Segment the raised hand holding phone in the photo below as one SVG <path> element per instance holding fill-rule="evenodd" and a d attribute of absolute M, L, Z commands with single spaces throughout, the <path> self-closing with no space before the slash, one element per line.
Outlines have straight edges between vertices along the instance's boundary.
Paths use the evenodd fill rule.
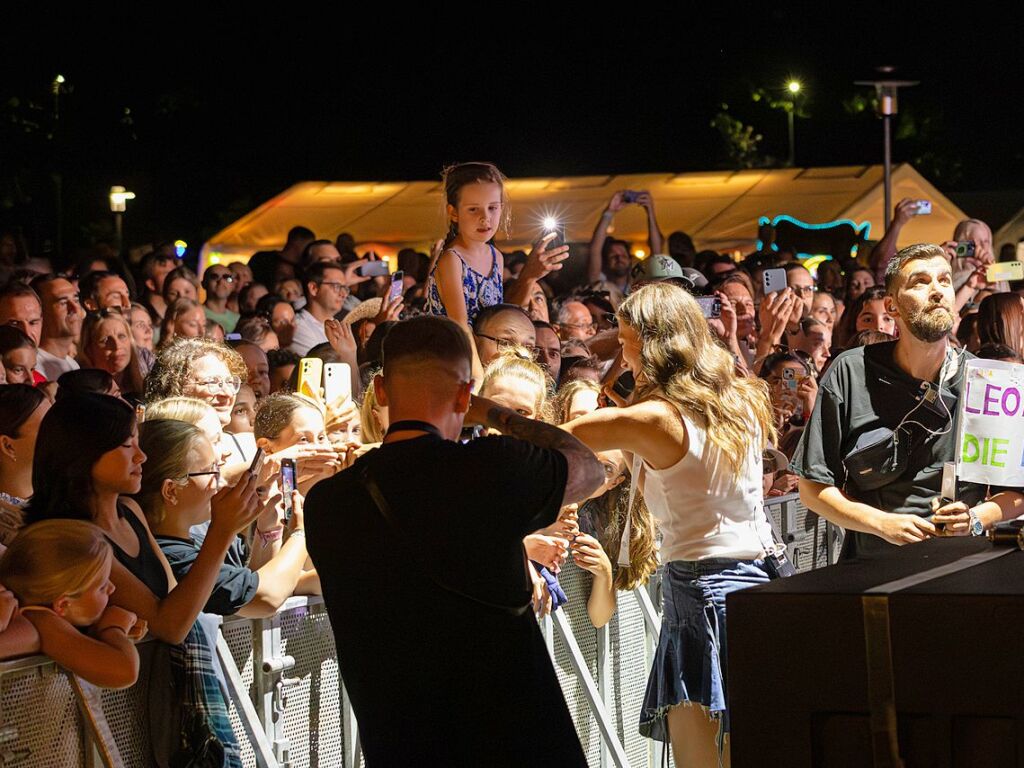
<path fill-rule="evenodd" d="M 222 488 L 211 500 L 211 518 L 210 533 L 216 530 L 233 535 L 246 527 L 259 515 L 260 507 L 257 492 L 257 475 L 246 471 L 234 486 Z"/>

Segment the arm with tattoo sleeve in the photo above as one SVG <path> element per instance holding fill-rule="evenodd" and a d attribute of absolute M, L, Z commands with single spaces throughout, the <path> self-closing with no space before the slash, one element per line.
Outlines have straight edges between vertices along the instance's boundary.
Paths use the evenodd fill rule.
<path fill-rule="evenodd" d="M 482 398 L 474 397 L 470 412 L 467 416 L 467 422 L 474 420 L 472 415 L 487 427 L 499 430 L 502 434 L 524 440 L 542 448 L 557 450 L 565 456 L 568 465 L 567 478 L 562 505 L 583 501 L 604 482 L 604 469 L 594 453 L 579 440 L 558 427 L 524 417 L 514 411 Z"/>

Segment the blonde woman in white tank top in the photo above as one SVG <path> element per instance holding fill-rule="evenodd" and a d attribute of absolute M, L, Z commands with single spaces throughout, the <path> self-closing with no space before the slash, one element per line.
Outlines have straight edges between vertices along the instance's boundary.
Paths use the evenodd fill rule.
<path fill-rule="evenodd" d="M 652 514 L 659 519 L 663 536 L 661 559 L 665 567 L 663 589 L 663 624 L 640 721 L 641 733 L 671 743 L 677 766 L 728 765 L 729 753 L 724 737 L 728 730 L 725 683 L 726 644 L 725 597 L 729 592 L 769 580 L 761 558 L 771 535 L 763 510 L 761 483 L 762 452 L 774 429 L 766 384 L 760 380 L 736 376 L 733 357 L 716 342 L 696 301 L 682 287 L 654 282 L 631 294 L 618 310 L 623 365 L 633 373 L 637 385 L 632 404 L 621 408 L 602 408 L 563 426 L 595 451 L 618 449 L 632 454 L 634 478 Z"/>

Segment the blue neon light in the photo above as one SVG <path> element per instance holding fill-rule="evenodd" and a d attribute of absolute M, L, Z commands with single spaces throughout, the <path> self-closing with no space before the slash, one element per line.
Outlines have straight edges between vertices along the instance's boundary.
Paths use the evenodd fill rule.
<path fill-rule="evenodd" d="M 803 229 L 824 229 L 846 224 L 852 227 L 855 234 L 861 235 L 865 240 L 869 238 L 871 225 L 870 221 L 866 221 L 859 225 L 851 219 L 843 219 L 820 224 L 812 224 L 798 220 L 791 216 L 783 214 L 771 219 L 766 216 L 761 216 L 758 221 L 758 228 L 768 225 L 774 228 L 783 221 L 792 223 Z M 807 253 L 796 253 L 797 258 L 802 260 L 815 255 Z M 851 248 L 850 256 L 855 258 L 859 246 L 855 243 Z M 763 250 L 763 242 L 759 239 L 757 243 L 757 251 Z M 770 247 L 774 252 L 779 250 L 777 244 L 773 242 Z"/>

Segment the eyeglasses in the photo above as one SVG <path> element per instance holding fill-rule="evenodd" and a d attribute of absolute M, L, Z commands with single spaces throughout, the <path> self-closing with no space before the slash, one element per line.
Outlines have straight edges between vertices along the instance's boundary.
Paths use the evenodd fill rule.
<path fill-rule="evenodd" d="M 343 283 L 335 281 L 324 281 L 319 285 L 324 286 L 329 286 L 338 293 L 348 293 L 348 286 Z"/>
<path fill-rule="evenodd" d="M 219 469 L 214 470 L 197 472 L 186 473 L 185 477 L 188 478 L 194 477 L 209 476 L 214 476 L 219 477 L 221 473 Z"/>
<path fill-rule="evenodd" d="M 242 382 L 240 378 L 235 376 L 224 378 L 212 378 L 196 381 L 195 387 L 209 391 L 216 389 L 220 389 L 231 394 L 236 394 L 239 390 Z"/>
<path fill-rule="evenodd" d="M 530 352 L 534 360 L 544 351 L 540 347 L 521 343 L 515 340 L 505 339 L 498 338 L 483 334 L 474 332 L 475 336 L 487 339 L 495 343 L 499 351 L 503 352 L 507 350 L 524 349 Z"/>
<path fill-rule="evenodd" d="M 229 273 L 220 273 L 214 274 L 210 273 L 209 277 L 211 281 L 222 281 L 230 283 L 235 282 L 236 278 Z"/>
<path fill-rule="evenodd" d="M 795 294 L 800 296 L 808 294 L 812 294 L 816 289 L 812 286 L 790 286 L 790 290 Z"/>

